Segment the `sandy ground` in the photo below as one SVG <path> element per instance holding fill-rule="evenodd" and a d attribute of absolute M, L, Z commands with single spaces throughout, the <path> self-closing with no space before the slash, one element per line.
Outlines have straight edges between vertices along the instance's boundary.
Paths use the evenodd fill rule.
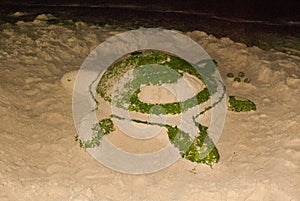
<path fill-rule="evenodd" d="M 72 117 L 72 95 L 66 87 L 73 80 L 61 80 L 64 74 L 78 69 L 89 52 L 108 37 L 125 30 L 117 30 L 110 27 L 93 27 L 79 22 L 74 26 L 47 25 L 44 21 L 38 20 L 33 22 L 2 25 L 0 36 L 0 84 L 0 112 L 1 116 L 0 133 L 0 200 L 22 200 L 115 201 L 123 200 L 138 201 L 143 200 L 147 201 L 168 200 L 189 201 L 208 200 L 249 201 L 274 200 L 283 201 L 300 200 L 300 140 L 299 136 L 300 124 L 299 88 L 300 78 L 299 58 L 272 51 L 267 52 L 255 47 L 248 48 L 243 44 L 235 43 L 227 38 L 217 39 L 198 30 L 188 34 L 203 47 L 219 64 L 219 69 L 227 87 L 228 95 L 240 95 L 252 100 L 257 104 L 258 112 L 238 113 L 228 112 L 223 133 L 217 145 L 221 156 L 221 161 L 212 168 L 181 159 L 170 167 L 153 174 L 135 176 L 115 172 L 102 166 L 86 152 L 82 150 L 74 140 L 75 130 Z M 233 82 L 225 77 L 228 72 L 237 73 L 242 70 L 252 80 L 251 84 Z"/>

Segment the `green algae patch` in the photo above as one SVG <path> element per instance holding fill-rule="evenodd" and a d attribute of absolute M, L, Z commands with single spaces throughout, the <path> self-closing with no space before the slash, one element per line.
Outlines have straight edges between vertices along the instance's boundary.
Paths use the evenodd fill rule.
<path fill-rule="evenodd" d="M 186 100 L 186 101 L 181 102 L 177 102 L 162 104 L 154 104 L 144 103 L 139 100 L 138 95 L 140 93 L 140 89 L 136 90 L 133 94 L 130 99 L 130 105 L 128 109 L 131 111 L 133 111 L 150 114 L 151 107 L 152 108 L 156 106 L 159 106 L 165 110 L 155 110 L 157 111 L 152 114 L 158 114 L 156 115 L 163 114 L 179 114 L 183 112 L 185 112 L 189 109 L 195 106 L 205 102 L 209 100 L 210 95 L 208 90 L 209 89 L 205 88 L 203 90 L 199 92 L 196 96 Z"/>
<path fill-rule="evenodd" d="M 227 76 L 229 78 L 233 78 L 234 76 L 234 74 L 232 73 L 228 73 Z"/>
<path fill-rule="evenodd" d="M 236 77 L 235 76 L 232 72 L 227 73 L 226 77 L 229 78 L 233 78 L 233 81 L 237 82 L 241 82 L 243 81 L 245 83 L 250 83 L 251 81 L 251 79 L 247 77 L 244 76 L 246 76 L 244 72 L 240 71 Z"/>
<path fill-rule="evenodd" d="M 97 124 L 96 123 L 92 129 L 94 131 L 94 135 L 90 140 L 84 141 L 79 139 L 78 136 L 75 137 L 77 142 L 78 140 L 81 148 L 90 148 L 99 147 L 100 145 L 101 140 L 104 135 L 107 135 L 115 130 L 113 122 L 110 118 L 108 118 L 100 121 Z"/>
<path fill-rule="evenodd" d="M 251 79 L 249 78 L 245 78 L 244 81 L 246 83 L 250 83 L 251 81 Z"/>
<path fill-rule="evenodd" d="M 235 96 L 229 96 L 229 105 L 228 109 L 231 111 L 237 112 L 241 112 L 256 111 L 256 107 L 255 103 L 248 99 Z"/>
<path fill-rule="evenodd" d="M 238 77 L 237 77 L 233 79 L 235 80 L 233 81 L 237 82 L 241 82 L 241 79 Z"/>
<path fill-rule="evenodd" d="M 199 163 L 203 163 L 208 165 L 211 166 L 219 161 L 220 157 L 219 153 L 212 140 L 208 135 L 207 131 L 208 127 L 203 126 L 200 124 L 198 124 L 199 134 L 193 141 L 192 143 L 185 153 L 183 157 L 193 162 Z"/>
<path fill-rule="evenodd" d="M 241 78 L 245 77 L 245 73 L 244 72 L 240 72 L 239 71 L 238 76 Z"/>
<path fill-rule="evenodd" d="M 130 70 L 141 66 L 154 64 L 167 67 L 181 75 L 185 72 L 195 76 L 200 80 L 203 81 L 203 79 L 197 71 L 191 64 L 184 60 L 176 56 L 159 51 L 147 50 L 137 51 L 123 57 L 119 59 L 114 63 L 110 66 L 107 69 L 102 76 L 95 91 L 106 101 L 111 102 L 111 96 L 109 92 L 113 87 L 113 83 L 119 80 Z M 169 74 L 165 74 L 166 76 Z"/>

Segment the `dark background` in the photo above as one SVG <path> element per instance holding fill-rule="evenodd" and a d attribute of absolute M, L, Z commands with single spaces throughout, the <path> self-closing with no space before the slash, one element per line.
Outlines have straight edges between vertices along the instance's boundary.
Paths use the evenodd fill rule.
<path fill-rule="evenodd" d="M 29 0 L 18 0 L 14 1 L 8 0 L 2 0 L 2 4 L 13 4 L 22 6 L 22 4 L 53 4 L 59 5 L 66 4 L 93 5 L 139 5 L 144 7 L 162 9 L 179 10 L 196 11 L 212 13 L 219 16 L 234 17 L 250 19 L 271 20 L 271 21 L 278 20 L 300 20 L 300 0 L 228 0 L 160 0 L 97 0 Z"/>

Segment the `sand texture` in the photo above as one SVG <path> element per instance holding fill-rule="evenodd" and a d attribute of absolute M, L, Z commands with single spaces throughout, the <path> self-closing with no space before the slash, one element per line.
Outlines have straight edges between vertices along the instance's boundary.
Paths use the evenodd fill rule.
<path fill-rule="evenodd" d="M 227 38 L 218 39 L 199 30 L 187 34 L 201 45 L 217 62 L 229 95 L 239 95 L 250 99 L 257 104 L 257 111 L 246 113 L 227 112 L 223 133 L 217 145 L 221 156 L 220 162 L 211 168 L 205 165 L 197 164 L 181 159 L 171 166 L 161 171 L 152 174 L 135 176 L 115 172 L 103 166 L 95 160 L 74 141 L 75 129 L 72 116 L 72 86 L 77 72 L 88 53 L 109 37 L 126 30 L 113 28 L 108 26 L 102 27 L 90 26 L 81 22 L 74 25 L 49 25 L 41 19 L 31 22 L 2 25 L 0 32 L 0 113 L 1 117 L 0 132 L 0 201 L 48 201 L 52 200 L 71 201 L 154 201 L 162 200 L 189 201 L 205 200 L 210 201 L 222 200 L 238 201 L 242 200 L 249 201 L 297 201 L 300 197 L 300 111 L 300 67 L 300 58 L 275 51 L 264 51 L 256 47 L 247 47 L 243 44 L 235 43 Z M 237 73 L 242 70 L 251 80 L 251 84 L 235 82 L 225 77 L 228 72 Z M 166 139 L 157 137 L 157 141 L 164 145 Z M 152 151 L 152 146 L 144 151 Z M 169 94 L 165 91 L 164 96 Z"/>

